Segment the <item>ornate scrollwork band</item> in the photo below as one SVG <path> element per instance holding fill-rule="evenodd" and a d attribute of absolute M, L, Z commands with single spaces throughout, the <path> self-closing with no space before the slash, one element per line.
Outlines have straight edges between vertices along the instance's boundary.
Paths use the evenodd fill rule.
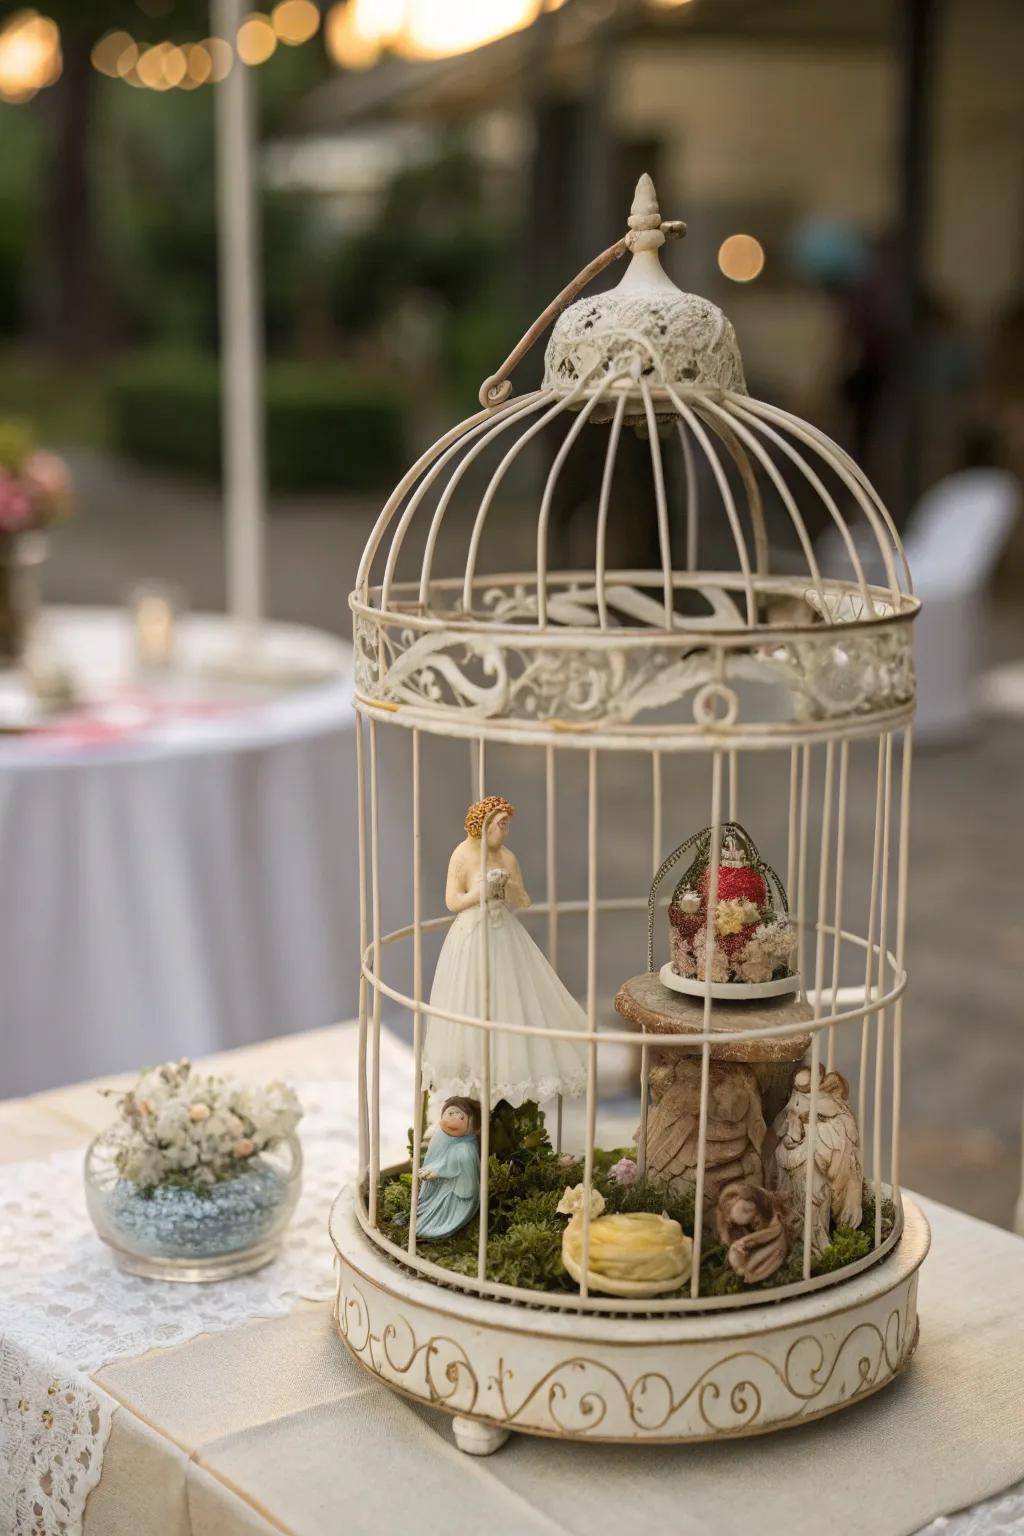
<path fill-rule="evenodd" d="M 594 637 L 594 643 L 564 642 L 557 629 L 518 634 L 506 628 L 489 632 L 486 623 L 429 630 L 375 618 L 364 611 L 355 614 L 355 686 L 361 698 L 455 722 L 528 726 L 554 721 L 571 727 L 612 730 L 628 727 L 674 705 L 689 703 L 685 728 L 704 726 L 710 688 L 730 704 L 718 724 L 725 730 L 788 720 L 798 723 L 837 722 L 886 714 L 911 705 L 916 688 L 908 624 L 898 620 L 869 626 L 819 626 L 775 638 L 763 630 L 751 632 L 750 644 L 715 645 L 713 632 L 695 644 L 692 639 L 648 639 L 644 644 L 616 643 L 614 630 Z M 497 621 L 505 622 L 514 593 L 489 594 Z M 567 592 L 562 601 L 571 604 L 583 599 Z"/>
<path fill-rule="evenodd" d="M 553 1361 L 561 1342 L 527 1332 L 517 1348 L 470 1329 L 476 1360 L 466 1346 L 448 1333 L 437 1332 L 429 1312 L 372 1290 L 374 1318 L 362 1280 L 342 1263 L 335 1316 L 339 1332 L 356 1358 L 385 1382 L 434 1405 L 460 1414 L 477 1415 L 502 1427 L 571 1438 L 624 1439 L 694 1439 L 750 1433 L 814 1417 L 874 1391 L 904 1368 L 916 1344 L 916 1276 L 856 1317 L 800 1326 L 795 1337 L 764 1335 L 737 1347 L 737 1340 L 723 1340 L 720 1355 L 682 1379 L 688 1363 L 630 1375 L 615 1364 L 616 1350 L 571 1351 Z"/>

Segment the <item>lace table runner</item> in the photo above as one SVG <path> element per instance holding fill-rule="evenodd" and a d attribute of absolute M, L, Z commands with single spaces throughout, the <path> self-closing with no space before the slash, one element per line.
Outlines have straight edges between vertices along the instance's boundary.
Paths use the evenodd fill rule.
<path fill-rule="evenodd" d="M 153 1281 L 123 1273 L 95 1234 L 86 1210 L 82 1176 L 83 1151 L 61 1152 L 44 1161 L 0 1166 L 0 1531 L 5 1536 L 72 1536 L 80 1530 L 87 1497 L 98 1481 L 115 1402 L 88 1378 L 103 1365 L 157 1348 L 180 1345 L 200 1334 L 236 1328 L 253 1318 L 286 1314 L 300 1298 L 319 1300 L 333 1297 L 332 1249 L 327 1236 L 327 1213 L 340 1185 L 356 1171 L 357 1144 L 351 1084 L 327 1080 L 296 1085 L 306 1113 L 300 1127 L 304 1156 L 302 1193 L 280 1257 L 257 1272 L 224 1282 L 198 1285 Z M 385 1146 L 403 1147 L 409 1116 L 407 1077 L 386 1061 L 381 1061 L 381 1136 Z"/>

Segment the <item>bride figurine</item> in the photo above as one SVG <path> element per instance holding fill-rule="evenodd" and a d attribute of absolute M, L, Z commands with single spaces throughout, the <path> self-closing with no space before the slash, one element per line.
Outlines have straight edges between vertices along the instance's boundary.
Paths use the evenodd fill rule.
<path fill-rule="evenodd" d="M 505 798 L 491 795 L 470 806 L 465 819 L 466 838 L 451 854 L 446 887 L 446 905 L 456 916 L 445 939 L 434 976 L 429 1006 L 475 1018 L 485 1015 L 497 1023 L 528 1025 L 540 1029 L 587 1030 L 587 1017 L 514 913 L 530 905 L 518 860 L 504 844 L 514 808 Z M 491 1107 L 502 1098 L 511 1104 L 582 1093 L 586 1082 L 586 1057 L 584 1044 L 540 1035 L 523 1035 L 497 1029 L 491 1031 Z M 437 1093 L 482 1097 L 485 1031 L 429 1014 L 423 1058 L 424 1083 Z M 487 923 L 489 970 L 489 1001 L 485 996 L 480 928 Z M 486 903 L 481 903 L 481 881 L 485 882 Z"/>

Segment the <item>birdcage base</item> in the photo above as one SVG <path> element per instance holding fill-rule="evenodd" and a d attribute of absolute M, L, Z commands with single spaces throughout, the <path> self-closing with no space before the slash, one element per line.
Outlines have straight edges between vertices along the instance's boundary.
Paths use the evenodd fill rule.
<path fill-rule="evenodd" d="M 710 994 L 713 999 L 741 1002 L 780 996 L 798 991 L 802 982 L 798 974 L 793 974 L 765 981 L 753 983 L 739 982 L 711 982 Z M 707 994 L 708 986 L 703 978 L 684 976 L 677 971 L 672 962 L 666 962 L 659 972 L 661 982 L 673 991 L 703 998 Z"/>
<path fill-rule="evenodd" d="M 390 1388 L 455 1416 L 456 1442 L 470 1454 L 491 1454 L 511 1431 L 569 1440 L 644 1444 L 720 1440 L 795 1426 L 857 1403 L 892 1381 L 908 1365 L 918 1340 L 917 1276 L 929 1244 L 929 1225 L 916 1205 L 905 1198 L 903 1235 L 886 1259 L 829 1289 L 726 1313 L 612 1316 L 598 1312 L 558 1313 L 446 1289 L 395 1264 L 366 1237 L 357 1220 L 352 1195 L 343 1191 L 332 1210 L 330 1229 L 338 1257 L 335 1319 L 340 1336 L 355 1359 Z"/>

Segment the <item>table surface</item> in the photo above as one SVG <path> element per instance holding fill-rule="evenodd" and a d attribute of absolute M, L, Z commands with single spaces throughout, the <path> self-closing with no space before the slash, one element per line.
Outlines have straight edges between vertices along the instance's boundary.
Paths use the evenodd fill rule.
<path fill-rule="evenodd" d="M 190 615 L 179 626 L 179 666 L 159 675 L 133 676 L 130 616 L 115 609 L 53 608 L 43 614 L 52 653 L 76 672 L 81 707 L 24 734 L 0 734 L 0 973 L 3 983 L 0 1095 L 22 1094 L 167 1056 L 196 1055 L 326 1025 L 350 1016 L 358 1003 L 358 949 L 345 939 L 356 920 L 356 818 L 352 651 L 349 644 L 307 628 L 267 624 L 255 651 L 258 677 L 238 675 L 237 629 L 225 617 Z"/>
<path fill-rule="evenodd" d="M 447 1416 L 393 1396 L 349 1358 L 334 1333 L 329 1305 L 302 1302 L 292 1313 L 108 1365 L 93 1378 L 118 1404 L 99 1482 L 86 1509 L 85 1536 L 263 1536 L 284 1532 L 304 1536 L 446 1530 L 446 1536 L 588 1536 L 627 1528 L 684 1536 L 809 1535 L 823 1531 L 903 1536 L 942 1516 L 998 1494 L 1024 1476 L 1024 1436 L 1019 1409 L 1024 1362 L 1024 1244 L 1018 1238 L 930 1201 L 921 1202 L 933 1227 L 933 1249 L 921 1273 L 921 1347 L 907 1375 L 868 1403 L 784 1434 L 705 1447 L 591 1447 L 518 1437 L 485 1462 L 457 1452 Z M 109 1105 L 90 1084 L 0 1104 L 0 1161 L 19 1161 L 82 1145 L 109 1117 Z M 331 1077 L 356 1048 L 353 1026 L 340 1026 L 224 1054 L 210 1062 L 244 1074 Z M 973 1532 L 1008 1532 L 1024 1528 L 1024 1503 L 1019 1490 L 974 1512 Z M 943 1531 L 967 1530 L 954 1520 Z"/>
<path fill-rule="evenodd" d="M 26 717 L 31 729 L 0 735 L 0 769 L 5 773 L 59 764 L 71 767 L 146 755 L 182 755 L 199 751 L 229 751 L 330 726 L 351 704 L 352 654 L 349 644 L 311 627 L 273 623 L 262 625 L 251 674 L 239 664 L 239 635 L 234 621 L 222 615 L 186 614 L 178 622 L 174 665 L 166 670 L 141 674 L 135 665 L 132 626 L 128 609 L 68 607 L 46 608 L 39 621 L 40 646 L 48 665 L 66 668 L 75 686 L 75 706 L 59 713 Z"/>

